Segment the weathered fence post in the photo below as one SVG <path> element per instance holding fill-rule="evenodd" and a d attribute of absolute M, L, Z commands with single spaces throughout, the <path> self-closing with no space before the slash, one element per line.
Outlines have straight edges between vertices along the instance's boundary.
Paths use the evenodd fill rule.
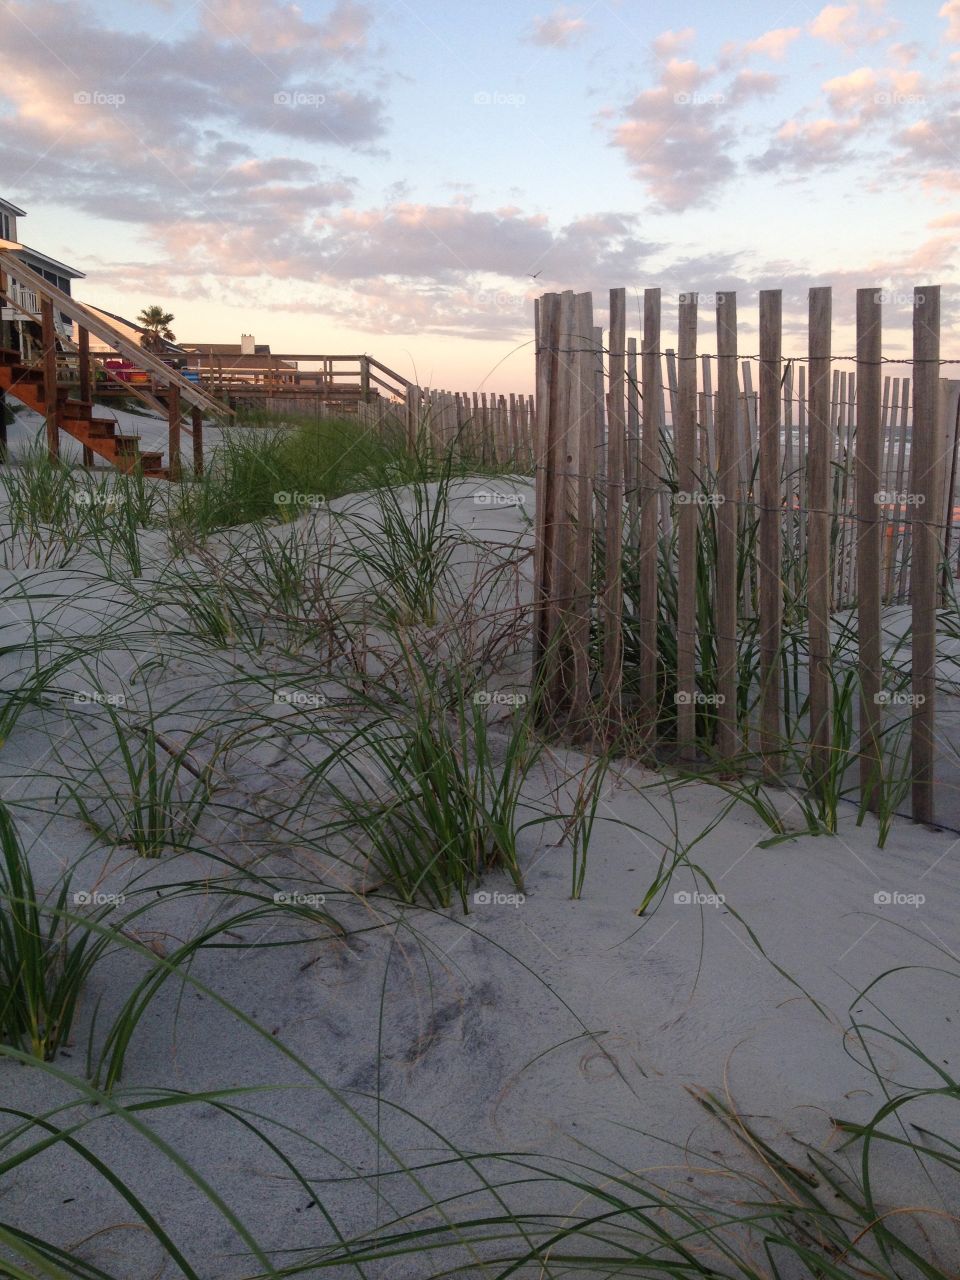
<path fill-rule="evenodd" d="M 882 663 L 881 640 L 881 544 L 884 514 L 883 479 L 881 472 L 881 424 L 880 411 L 882 339 L 882 297 L 876 289 L 864 288 L 857 291 L 856 330 L 857 355 L 856 412 L 856 513 L 857 517 L 856 568 L 858 623 L 860 796 L 869 811 L 877 812 L 882 765 L 880 696 Z"/>
<path fill-rule="evenodd" d="M 759 484 L 758 572 L 761 711 L 760 742 L 764 771 L 771 778 L 779 775 L 782 747 L 780 675 L 780 654 L 782 639 L 782 602 L 781 547 L 783 512 L 781 504 L 781 419 L 782 293 L 778 290 L 761 290 L 759 296 L 759 341 L 760 349 L 758 429 L 759 449 Z"/>
<path fill-rule="evenodd" d="M 716 298 L 717 336 L 717 381 L 716 426 L 717 457 L 716 568 L 715 594 L 718 713 L 717 751 L 721 760 L 731 761 L 737 752 L 737 504 L 739 470 L 738 419 L 739 396 L 736 292 L 724 292 Z"/>
<path fill-rule="evenodd" d="M 606 491 L 605 572 L 602 602 L 603 632 L 603 700 L 604 729 L 609 737 L 616 738 L 621 726 L 622 661 L 623 657 L 622 614 L 623 503 L 625 494 L 626 434 L 625 396 L 626 292 L 623 288 L 610 290 L 609 369 L 609 391 L 607 405 Z"/>
<path fill-rule="evenodd" d="M 942 484 L 942 430 L 939 420 L 940 286 L 928 286 L 915 289 L 913 327 L 914 388 L 910 478 L 912 541 L 911 587 L 912 614 L 912 816 L 916 822 L 934 822 L 934 736 L 936 680 L 936 614 L 941 545 L 939 519 Z"/>
<path fill-rule="evenodd" d="M 831 414 L 831 349 L 832 293 L 828 286 L 810 289 L 808 344 L 809 385 L 808 462 L 807 470 L 808 550 L 809 708 L 810 756 L 814 780 L 819 785 L 828 767 L 831 746 L 830 621 L 831 587 L 830 540 L 831 524 L 831 470 L 834 430 Z"/>
<path fill-rule="evenodd" d="M 659 360 L 660 356 L 661 289 L 649 288 L 644 290 L 644 322 L 641 353 L 642 385 L 642 411 L 639 478 L 640 530 L 638 549 L 639 600 L 639 697 L 644 730 L 651 740 L 656 734 L 658 715 L 657 675 L 658 655 L 657 629 L 659 608 L 657 575 L 660 468 Z"/>
<path fill-rule="evenodd" d="M 692 292 L 680 294 L 678 329 L 678 375 L 675 401 L 674 434 L 677 474 L 678 534 L 677 597 L 677 686 L 676 699 L 677 745 L 682 758 L 690 759 L 694 755 L 697 705 L 696 656 L 696 568 L 699 513 L 699 487 L 696 463 L 697 396 L 697 322 L 698 294 Z"/>

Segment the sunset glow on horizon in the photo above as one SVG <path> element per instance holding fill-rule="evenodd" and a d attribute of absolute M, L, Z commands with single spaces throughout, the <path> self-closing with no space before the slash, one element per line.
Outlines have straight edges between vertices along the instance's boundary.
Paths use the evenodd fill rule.
<path fill-rule="evenodd" d="M 532 391 L 533 300 L 544 291 L 627 288 L 637 332 L 637 297 L 645 286 L 662 286 L 668 327 L 680 290 L 737 290 L 746 344 L 760 288 L 784 289 L 786 353 L 803 352 L 806 291 L 812 283 L 835 286 L 836 351 L 851 351 L 855 288 L 872 285 L 887 291 L 891 354 L 907 350 L 912 287 L 956 281 L 955 243 L 960 223 L 960 0 L 909 5 L 892 0 L 786 6 L 687 4 L 679 27 L 676 6 L 625 0 L 551 7 L 533 0 L 485 5 L 214 0 L 199 5 L 159 0 L 132 10 L 112 0 L 95 8 L 64 0 L 11 0 L 0 5 L 0 195 L 25 208 L 21 240 L 86 272 L 74 291 L 81 300 L 131 318 L 152 302 L 172 310 L 179 340 L 230 342 L 249 332 L 278 352 L 370 353 L 405 376 L 454 390 Z M 943 355 L 959 357 L 957 305 L 945 289 Z M 713 307 L 702 306 L 703 349 L 711 348 Z"/>

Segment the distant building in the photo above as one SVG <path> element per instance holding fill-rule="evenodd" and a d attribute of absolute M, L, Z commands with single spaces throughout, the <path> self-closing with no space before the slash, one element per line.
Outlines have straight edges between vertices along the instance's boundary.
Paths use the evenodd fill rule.
<path fill-rule="evenodd" d="M 219 382 L 229 385 L 240 383 L 295 383 L 299 381 L 297 365 L 272 355 L 269 344 L 257 344 L 253 335 L 241 335 L 240 343 L 205 343 L 183 342 L 178 345 L 186 357 L 186 368 L 197 371 L 204 385 L 210 380 L 215 387 Z"/>
<path fill-rule="evenodd" d="M 25 211 L 7 200 L 0 198 L 0 248 L 23 261 L 25 265 L 66 294 L 71 295 L 73 280 L 84 278 L 84 273 L 22 243 L 19 238 L 18 220 L 26 216 Z M 11 273 L 8 285 L 9 302 L 6 298 L 0 306 L 0 340 L 4 346 L 12 347 L 17 346 L 26 353 L 40 340 L 40 305 L 34 291 L 22 283 Z M 70 318 L 55 310 L 54 318 L 57 331 L 64 337 L 73 338 L 73 327 Z"/>

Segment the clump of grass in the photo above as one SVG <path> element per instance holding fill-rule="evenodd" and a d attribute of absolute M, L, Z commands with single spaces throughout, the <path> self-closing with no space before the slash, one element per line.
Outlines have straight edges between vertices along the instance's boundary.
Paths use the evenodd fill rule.
<path fill-rule="evenodd" d="M 87 769 L 78 775 L 75 768 L 69 771 L 64 786 L 82 820 L 102 838 L 116 845 L 130 845 L 143 857 L 157 857 L 165 849 L 187 847 L 212 794 L 211 768 L 198 763 L 194 753 L 209 735 L 203 726 L 189 733 L 182 742 L 159 729 L 159 717 L 149 706 L 143 718 L 105 700 L 99 707 L 106 720 L 107 733 L 93 733 L 89 715 L 83 715 L 84 725 L 76 724 L 75 746 Z"/>
<path fill-rule="evenodd" d="M 355 419 L 296 420 L 287 424 L 245 425 L 242 420 L 226 430 L 202 477 L 183 480 L 175 507 L 174 522 L 203 536 L 211 531 L 261 519 L 291 519 L 303 513 L 310 503 L 364 488 L 371 473 L 402 453 L 402 445 L 362 427 Z"/>
<path fill-rule="evenodd" d="M 319 722 L 303 732 L 322 746 L 320 763 L 309 767 L 307 782 L 296 808 L 309 808 L 318 792 L 337 806 L 342 816 L 328 827 L 328 834 L 341 833 L 356 839 L 378 877 L 392 886 L 403 901 L 446 907 L 458 898 L 466 911 L 469 892 L 487 870 L 502 869 L 520 890 L 523 884 L 518 839 L 525 826 L 544 821 L 539 817 L 522 821 L 522 790 L 542 751 L 526 708 L 517 708 L 507 721 L 489 722 L 484 697 L 478 697 L 459 671 L 440 672 L 414 643 L 406 651 L 408 677 L 406 702 L 399 701 L 394 690 L 369 680 L 357 692 L 351 719 L 361 723 L 345 735 L 335 724 Z"/>
<path fill-rule="evenodd" d="M 93 933 L 84 921 L 78 920 L 69 875 L 49 898 L 41 899 L 9 810 L 0 802 L 0 1040 L 43 1060 L 51 1059 L 70 1035 L 82 987 L 89 973 L 112 940 L 109 933 Z M 112 902 L 95 906 L 89 918 L 102 923 L 114 910 Z"/>
<path fill-rule="evenodd" d="M 349 536 L 356 561 L 375 593 L 378 613 L 394 625 L 437 622 L 441 592 L 452 551 L 457 540 L 450 528 L 450 490 L 453 479 L 453 456 L 450 450 L 437 462 L 429 451 L 419 450 L 414 459 L 415 472 L 403 488 L 391 483 L 380 484 L 370 495 L 374 510 L 369 514 L 353 511 L 340 514 L 340 525 Z"/>

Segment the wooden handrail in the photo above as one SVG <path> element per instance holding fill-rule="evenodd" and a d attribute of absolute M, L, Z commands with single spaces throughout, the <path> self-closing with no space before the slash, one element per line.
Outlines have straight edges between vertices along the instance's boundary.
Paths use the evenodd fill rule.
<path fill-rule="evenodd" d="M 161 385 L 179 388 L 181 397 L 188 405 L 204 408 L 216 416 L 232 416 L 233 411 L 190 382 L 152 353 L 126 339 L 107 322 L 36 273 L 9 251 L 0 251 L 0 267 L 19 282 L 30 286 L 39 297 L 54 303 L 60 312 L 105 342 L 134 365 L 153 373 Z"/>

